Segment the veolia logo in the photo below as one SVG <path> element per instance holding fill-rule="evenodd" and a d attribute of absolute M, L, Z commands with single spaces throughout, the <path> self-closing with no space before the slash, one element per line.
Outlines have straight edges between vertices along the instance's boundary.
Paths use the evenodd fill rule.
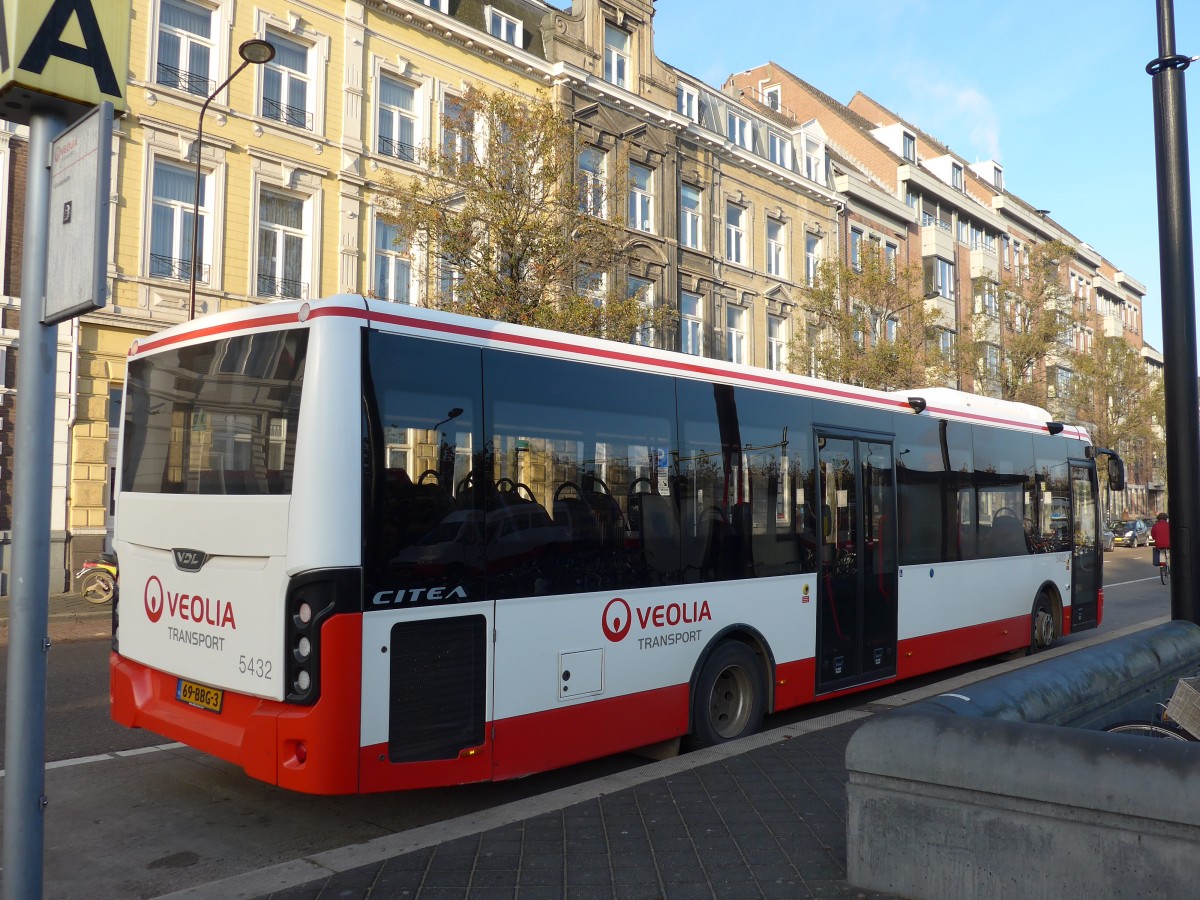
<path fill-rule="evenodd" d="M 619 642 L 625 638 L 629 632 L 632 622 L 632 612 L 628 603 L 620 597 L 611 599 L 602 613 L 602 627 L 605 635 L 611 642 Z"/>
<path fill-rule="evenodd" d="M 160 581 L 156 576 L 151 576 L 147 581 L 144 591 L 144 603 L 147 616 L 151 623 L 158 623 L 164 611 L 164 591 Z"/>

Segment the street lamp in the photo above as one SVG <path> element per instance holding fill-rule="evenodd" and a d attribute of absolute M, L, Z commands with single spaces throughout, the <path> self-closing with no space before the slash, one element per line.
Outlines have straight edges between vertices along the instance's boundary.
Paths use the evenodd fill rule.
<path fill-rule="evenodd" d="M 204 116 L 210 103 L 223 90 L 250 64 L 260 65 L 268 62 L 275 57 L 276 48 L 264 39 L 250 39 L 242 43 L 238 49 L 242 62 L 205 100 L 199 113 L 197 138 L 195 146 L 196 156 L 195 190 L 193 208 L 193 220 L 189 283 L 189 321 L 194 318 L 196 303 L 196 286 L 198 241 L 199 201 L 202 176 L 202 149 Z"/>

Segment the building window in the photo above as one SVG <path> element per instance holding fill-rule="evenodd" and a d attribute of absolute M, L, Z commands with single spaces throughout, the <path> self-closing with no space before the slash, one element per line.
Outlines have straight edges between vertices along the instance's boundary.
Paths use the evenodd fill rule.
<path fill-rule="evenodd" d="M 963 168 L 960 164 L 952 163 L 951 174 L 952 187 L 959 191 L 964 191 L 964 173 Z"/>
<path fill-rule="evenodd" d="M 1010 249 L 1010 239 L 1008 235 L 1002 235 L 1001 240 L 1001 250 L 1002 262 L 1005 269 L 1009 269 L 1011 266 Z"/>
<path fill-rule="evenodd" d="M 699 250 L 702 246 L 702 227 L 701 192 L 699 188 L 684 183 L 681 187 L 680 241 L 682 246 Z"/>
<path fill-rule="evenodd" d="M 1003 191 L 1004 185 L 1003 170 L 998 166 L 994 166 L 993 171 L 993 185 L 998 190 Z"/>
<path fill-rule="evenodd" d="M 703 320 L 702 299 L 700 295 L 688 292 L 681 292 L 680 299 L 681 327 L 681 352 L 698 356 L 703 355 Z"/>
<path fill-rule="evenodd" d="M 787 328 L 787 322 L 783 317 L 771 315 L 768 317 L 767 350 L 767 368 L 777 371 L 784 371 L 786 362 Z"/>
<path fill-rule="evenodd" d="M 884 255 L 884 262 L 889 280 L 894 282 L 897 274 L 898 246 L 890 242 L 885 242 L 883 251 Z"/>
<path fill-rule="evenodd" d="M 313 113 L 309 110 L 308 96 L 311 77 L 309 70 L 309 47 L 280 36 L 272 34 L 267 37 L 276 50 L 275 57 L 264 66 L 263 81 L 262 113 L 263 117 L 277 120 L 289 125 L 309 130 L 313 129 Z"/>
<path fill-rule="evenodd" d="M 416 1 L 432 9 L 445 13 L 447 0 L 418 0 Z"/>
<path fill-rule="evenodd" d="M 633 276 L 629 276 L 627 280 L 627 297 L 636 298 L 646 312 L 654 310 L 654 295 L 653 282 L 647 279 Z M 633 336 L 633 344 L 650 347 L 654 346 L 655 336 L 653 326 L 644 323 Z"/>
<path fill-rule="evenodd" d="M 817 235 L 809 233 L 806 237 L 805 260 L 805 271 L 806 283 L 811 286 L 817 283 L 821 250 L 821 238 Z"/>
<path fill-rule="evenodd" d="M 821 184 L 825 184 L 825 161 L 824 144 L 806 135 L 804 142 L 805 153 L 804 160 L 804 173 L 809 179 Z"/>
<path fill-rule="evenodd" d="M 630 34 L 610 24 L 605 23 L 604 79 L 610 83 L 622 88 L 628 88 L 630 48 Z"/>
<path fill-rule="evenodd" d="M 487 20 L 489 33 L 507 43 L 520 47 L 523 42 L 523 28 L 521 22 L 488 5 L 485 9 L 485 16 Z"/>
<path fill-rule="evenodd" d="M 606 156 L 604 152 L 594 147 L 586 147 L 579 153 L 578 166 L 580 212 L 600 218 L 606 218 L 605 189 L 605 176 Z"/>
<path fill-rule="evenodd" d="M 654 233 L 653 217 L 652 170 L 639 164 L 630 163 L 629 224 L 633 229 L 649 233 Z"/>
<path fill-rule="evenodd" d="M 750 121 L 730 111 L 727 119 L 728 139 L 737 146 L 747 149 L 752 149 Z"/>
<path fill-rule="evenodd" d="M 381 76 L 379 80 L 378 153 L 411 162 L 416 160 L 416 108 L 414 88 L 391 77 Z"/>
<path fill-rule="evenodd" d="M 883 339 L 890 343 L 895 343 L 898 333 L 899 321 L 894 318 L 887 318 L 883 325 Z"/>
<path fill-rule="evenodd" d="M 954 264 L 940 258 L 925 259 L 925 275 L 927 292 L 951 300 L 955 299 Z"/>
<path fill-rule="evenodd" d="M 952 330 L 946 329 L 940 329 L 938 337 L 939 339 L 939 351 L 943 359 L 948 361 L 952 359 L 954 354 L 955 338 L 955 334 Z"/>
<path fill-rule="evenodd" d="M 398 242 L 398 233 L 396 227 L 380 219 L 376 219 L 375 259 L 375 275 L 374 292 L 379 298 L 399 303 L 409 304 L 413 303 L 412 286 L 413 269 L 410 248 L 406 242 Z"/>
<path fill-rule="evenodd" d="M 726 212 L 726 258 L 731 262 L 744 265 L 746 261 L 745 224 L 746 210 L 734 203 L 727 203 Z"/>
<path fill-rule="evenodd" d="M 863 231 L 856 229 L 851 229 L 850 236 L 850 266 L 857 272 L 862 271 L 862 257 Z"/>
<path fill-rule="evenodd" d="M 998 379 L 1000 374 L 1000 348 L 992 343 L 985 346 L 985 357 L 984 362 L 986 375 L 991 379 Z"/>
<path fill-rule="evenodd" d="M 783 222 L 768 218 L 766 240 L 767 257 L 766 264 L 768 274 L 781 278 L 786 276 L 785 233 L 785 227 Z"/>
<path fill-rule="evenodd" d="M 302 198 L 262 187 L 259 198 L 258 225 L 257 296 L 307 299 L 309 285 L 302 280 L 307 264 L 306 236 L 309 232 L 306 221 L 306 204 Z"/>
<path fill-rule="evenodd" d="M 738 307 L 727 306 L 726 349 L 726 360 L 735 363 L 746 363 L 746 310 Z"/>
<path fill-rule="evenodd" d="M 189 0 L 162 0 L 160 11 L 155 80 L 157 84 L 181 90 L 205 98 L 213 89 L 212 70 L 214 51 L 212 40 L 214 11 Z"/>
<path fill-rule="evenodd" d="M 790 158 L 791 144 L 787 137 L 775 131 L 770 131 L 768 138 L 768 157 L 770 161 L 784 168 L 790 168 Z"/>
<path fill-rule="evenodd" d="M 443 153 L 448 159 L 455 159 L 463 163 L 471 163 L 474 159 L 474 122 L 472 114 L 464 108 L 460 98 L 448 94 L 443 97 L 442 112 L 443 137 L 442 141 Z"/>
<path fill-rule="evenodd" d="M 577 290 L 580 296 L 589 298 L 597 309 L 604 307 L 607 293 L 607 277 L 604 272 L 580 271 L 577 280 Z"/>
<path fill-rule="evenodd" d="M 903 135 L 903 158 L 908 161 L 913 162 L 917 162 L 917 147 L 915 137 L 911 134 L 905 132 Z"/>
<path fill-rule="evenodd" d="M 446 257 L 439 255 L 436 271 L 437 287 L 439 302 L 446 305 L 458 303 L 462 279 L 461 270 Z"/>
<path fill-rule="evenodd" d="M 196 199 L 196 181 L 194 169 L 157 160 L 153 164 L 152 202 L 150 228 L 149 276 L 189 281 L 191 274 L 193 213 Z M 196 280 L 203 283 L 208 283 L 208 267 L 203 265 L 209 239 L 205 225 L 208 218 L 207 199 L 208 177 L 203 176 L 200 183 L 199 208 L 199 228 L 196 238 L 200 257 L 197 261 Z"/>
<path fill-rule="evenodd" d="M 694 122 L 698 121 L 699 102 L 697 93 L 693 88 L 680 84 L 677 90 L 677 111 Z"/>
<path fill-rule="evenodd" d="M 767 107 L 778 112 L 781 108 L 781 87 L 778 85 L 774 85 L 764 90 L 764 102 Z"/>

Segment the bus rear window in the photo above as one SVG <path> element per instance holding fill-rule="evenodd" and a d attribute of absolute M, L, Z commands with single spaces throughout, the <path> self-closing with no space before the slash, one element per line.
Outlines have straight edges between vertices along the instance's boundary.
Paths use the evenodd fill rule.
<path fill-rule="evenodd" d="M 142 493 L 268 495 L 290 494 L 308 333 L 305 328 L 240 336 L 166 351 L 130 361 L 126 385 L 121 490 Z"/>

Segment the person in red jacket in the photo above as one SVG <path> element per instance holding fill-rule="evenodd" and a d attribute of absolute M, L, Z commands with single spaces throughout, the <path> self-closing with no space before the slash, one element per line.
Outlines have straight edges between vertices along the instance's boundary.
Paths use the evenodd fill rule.
<path fill-rule="evenodd" d="M 1154 544 L 1153 563 L 1156 567 L 1160 565 L 1160 551 L 1164 549 L 1170 551 L 1170 529 L 1167 512 L 1159 512 L 1155 523 L 1151 529 L 1150 537 Z"/>

